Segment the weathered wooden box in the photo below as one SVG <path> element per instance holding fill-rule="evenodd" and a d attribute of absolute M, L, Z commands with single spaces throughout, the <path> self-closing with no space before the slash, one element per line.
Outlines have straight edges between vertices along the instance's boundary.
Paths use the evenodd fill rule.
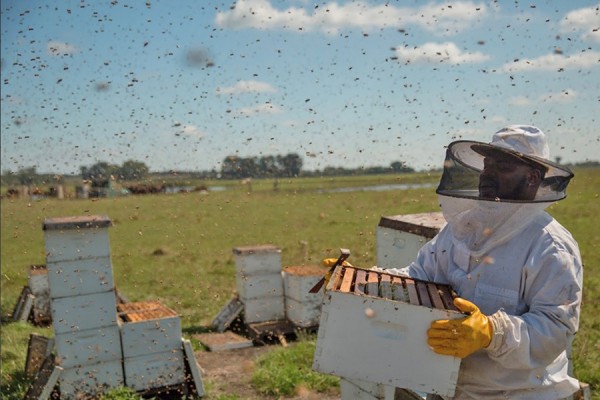
<path fill-rule="evenodd" d="M 29 287 L 34 298 L 33 301 L 33 318 L 35 323 L 39 324 L 48 323 L 51 319 L 51 307 L 50 302 L 51 302 L 48 278 L 48 271 L 46 265 L 35 266 L 30 266 L 29 273 Z"/>
<path fill-rule="evenodd" d="M 141 390 L 165 387 L 185 382 L 185 368 L 182 341 L 182 335 L 180 317 L 176 312 L 157 301 L 140 302 L 118 304 L 119 317 L 123 350 L 123 361 L 126 385 L 137 390 Z"/>
<path fill-rule="evenodd" d="M 429 213 L 389 216 L 381 218 L 376 231 L 376 246 L 377 266 L 384 269 L 389 268 L 401 268 L 410 264 L 415 258 L 418 252 L 423 245 L 434 237 L 445 224 L 445 220 L 440 212 Z"/>
<path fill-rule="evenodd" d="M 358 380 L 453 397 L 461 359 L 436 354 L 427 346 L 427 331 L 432 320 L 460 318 L 464 316 L 453 307 L 450 287 L 401 277 L 375 271 L 369 271 L 348 267 L 337 267 L 328 285 L 323 303 L 313 367 L 316 371 L 335 375 L 351 380 Z"/>
<path fill-rule="evenodd" d="M 111 260 L 109 256 L 104 256 L 73 261 L 63 261 L 51 262 L 47 264 L 49 285 L 52 298 L 57 298 L 90 294 L 104 292 L 114 289 L 114 284 Z"/>
<path fill-rule="evenodd" d="M 182 341 L 181 319 L 175 311 L 156 301 L 148 301 L 120 304 L 117 307 L 119 314 L 120 329 L 122 341 L 123 354 L 124 358 L 136 357 L 153 353 L 160 353 L 180 350 Z"/>
<path fill-rule="evenodd" d="M 61 395 L 61 399 L 97 398 L 99 394 L 104 393 L 113 388 L 125 385 L 122 360 L 120 359 L 111 361 L 71 368 L 65 368 L 61 373 L 59 379 L 59 384 Z"/>
<path fill-rule="evenodd" d="M 111 222 L 109 218 L 105 216 L 79 216 L 75 217 L 63 217 L 46 219 L 43 224 L 45 240 L 46 257 L 47 263 L 62 261 L 68 261 L 99 257 L 108 257 L 110 253 L 108 230 L 107 228 L 111 226 Z"/>
<path fill-rule="evenodd" d="M 56 334 L 81 331 L 117 325 L 117 313 L 115 292 L 111 290 L 106 292 L 79 296 L 57 298 L 52 300 L 51 304 L 53 328 Z"/>
<path fill-rule="evenodd" d="M 57 360 L 56 363 L 64 368 L 96 364 L 98 363 L 122 359 L 121 340 L 118 325 L 111 326 L 88 330 L 65 333 L 60 333 L 55 335 L 55 343 Z"/>
<path fill-rule="evenodd" d="M 305 328 L 318 325 L 321 312 L 321 306 L 323 298 L 323 294 L 320 290 L 318 293 L 309 293 L 310 290 L 327 272 L 329 268 L 311 265 L 305 266 L 292 266 L 284 268 L 283 272 L 283 276 L 285 299 L 285 312 L 287 319 L 300 327 Z"/>

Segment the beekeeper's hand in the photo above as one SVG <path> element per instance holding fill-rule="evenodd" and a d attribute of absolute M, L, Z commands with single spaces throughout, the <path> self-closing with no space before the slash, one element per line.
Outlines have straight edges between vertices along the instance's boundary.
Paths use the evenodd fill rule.
<path fill-rule="evenodd" d="M 322 262 L 323 266 L 327 267 L 331 267 L 334 266 L 338 259 L 334 258 L 326 258 L 322 260 Z M 343 260 L 342 265 L 348 267 L 352 267 L 352 266 L 348 261 L 344 261 Z"/>
<path fill-rule="evenodd" d="M 450 320 L 437 320 L 432 322 L 430 328 L 427 332 L 428 336 L 428 343 L 436 353 L 464 358 L 476 351 L 486 347 L 489 345 L 493 336 L 493 325 L 489 318 L 480 312 L 479 308 L 474 304 L 464 299 L 458 297 L 454 299 L 454 304 L 460 311 L 471 314 L 465 318 Z"/>
<path fill-rule="evenodd" d="M 339 259 L 333 258 L 327 258 L 322 260 L 322 264 L 326 267 L 330 267 L 330 268 L 326 273 L 323 279 L 325 283 L 322 285 L 326 288 L 332 275 L 335 269 L 333 266 L 335 265 L 338 260 Z M 344 260 L 342 263 L 343 266 L 348 267 L 352 267 L 352 265 L 348 262 Z"/>

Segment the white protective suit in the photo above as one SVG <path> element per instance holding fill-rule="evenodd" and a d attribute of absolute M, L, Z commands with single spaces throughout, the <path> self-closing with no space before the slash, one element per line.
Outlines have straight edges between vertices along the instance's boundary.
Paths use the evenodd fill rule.
<path fill-rule="evenodd" d="M 415 261 L 405 268 L 387 269 L 387 272 L 450 285 L 459 296 L 477 305 L 493 324 L 494 335 L 489 346 L 462 359 L 455 396 L 455 399 L 510 399 L 553 400 L 565 398 L 579 389 L 579 382 L 568 374 L 567 350 L 578 328 L 580 307 L 582 295 L 582 263 L 577 244 L 569 232 L 544 210 L 552 202 L 515 202 L 491 201 L 447 195 L 438 187 L 441 208 L 448 223 L 437 236 L 421 248 Z M 453 154 L 458 164 L 464 160 Z M 562 192 L 557 195 L 557 199 L 565 196 Z"/>

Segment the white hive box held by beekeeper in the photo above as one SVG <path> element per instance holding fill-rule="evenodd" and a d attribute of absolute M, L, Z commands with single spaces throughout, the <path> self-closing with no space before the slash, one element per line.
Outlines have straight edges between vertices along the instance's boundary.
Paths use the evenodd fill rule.
<path fill-rule="evenodd" d="M 338 266 L 328 284 L 322 306 L 319 331 L 313 366 L 316 371 L 334 375 L 351 380 L 359 380 L 451 397 L 454 393 L 461 359 L 435 354 L 427 344 L 427 330 L 433 320 L 465 317 L 453 307 L 451 290 L 448 286 L 391 275 L 383 272 L 363 270 L 359 268 Z"/>
<path fill-rule="evenodd" d="M 445 224 L 445 220 L 441 212 L 429 213 L 389 216 L 384 216 L 380 218 L 379 224 L 376 230 L 376 243 L 377 265 L 381 269 L 392 268 L 400 268 L 409 265 L 415 258 L 421 247 L 435 236 Z"/>
<path fill-rule="evenodd" d="M 239 299 L 244 305 L 244 323 L 253 323 L 280 320 L 285 318 L 283 287 L 281 255 L 281 249 L 272 245 L 259 245 L 255 246 L 237 247 L 233 249 L 236 267 L 236 283 Z"/>

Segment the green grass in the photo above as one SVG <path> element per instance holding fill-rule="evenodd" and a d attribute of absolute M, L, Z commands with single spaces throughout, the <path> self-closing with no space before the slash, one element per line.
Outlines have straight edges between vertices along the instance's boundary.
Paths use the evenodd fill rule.
<path fill-rule="evenodd" d="M 253 385 L 262 394 L 278 397 L 282 396 L 289 397 L 295 394 L 298 388 L 302 386 L 312 391 L 321 392 L 327 391 L 332 387 L 339 385 L 339 378 L 313 372 L 311 368 L 316 342 L 316 336 L 306 337 L 287 348 L 280 347 L 257 360 L 258 367 L 252 378 Z"/>
<path fill-rule="evenodd" d="M 228 190 L 220 192 L 126 197 L 95 200 L 62 200 L 48 199 L 34 202 L 3 199 L 1 205 L 1 313 L 6 318 L 11 313 L 22 287 L 27 284 L 29 265 L 45 264 L 44 239 L 41 227 L 44 218 L 61 216 L 107 214 L 115 224 L 109 230 L 114 276 L 117 289 L 132 301 L 158 299 L 181 314 L 184 333 L 206 329 L 213 318 L 235 292 L 235 270 L 232 247 L 271 243 L 281 247 L 283 265 L 318 264 L 324 257 L 338 257 L 340 246 L 352 251 L 350 262 L 359 266 L 375 265 L 375 231 L 381 216 L 434 211 L 439 209 L 434 189 L 379 192 L 327 193 L 316 191 L 349 186 L 415 182 L 424 179 L 434 183 L 440 176 L 425 176 L 421 174 L 280 180 L 275 192 L 272 180 L 253 181 L 251 188 L 238 182 L 228 182 Z M 552 206 L 549 211 L 571 231 L 579 243 L 585 267 L 584 280 L 584 299 L 580 329 L 574 344 L 573 354 L 576 377 L 600 388 L 600 293 L 600 234 L 595 222 L 600 214 L 600 169 L 580 169 L 569 189 L 569 198 Z M 29 325 L 2 322 L 2 394 L 8 399 L 14 391 L 22 399 L 19 372 L 23 369 Z M 14 359 L 4 360 L 7 352 Z M 308 243 L 306 254 L 302 242 Z"/>

